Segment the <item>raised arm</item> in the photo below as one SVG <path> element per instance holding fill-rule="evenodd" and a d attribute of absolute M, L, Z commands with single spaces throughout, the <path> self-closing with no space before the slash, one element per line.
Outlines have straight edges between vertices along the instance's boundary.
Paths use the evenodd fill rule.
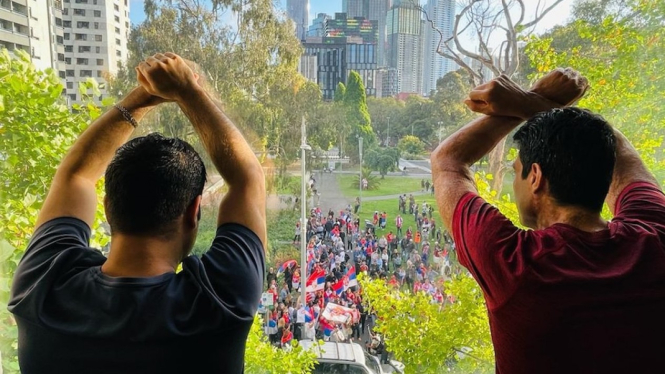
<path fill-rule="evenodd" d="M 104 172 L 118 148 L 125 143 L 135 128 L 122 114 L 117 108 L 111 108 L 91 124 L 74 143 L 58 168 L 52 182 L 49 192 L 37 219 L 36 227 L 54 218 L 63 217 L 75 217 L 92 226 L 97 204 L 97 199 L 95 185 Z M 151 109 L 165 100 L 153 96 L 140 86 L 133 90 L 116 105 L 125 108 L 137 122 Z"/>
<path fill-rule="evenodd" d="M 652 183 L 657 186 L 659 186 L 658 182 L 648 169 L 635 149 L 624 135 L 614 127 L 614 132 L 616 140 L 616 158 L 612 181 L 608 194 L 606 198 L 606 202 L 613 213 L 617 213 L 615 209 L 618 197 L 621 193 L 629 184 L 642 181 Z"/>
<path fill-rule="evenodd" d="M 264 173 L 261 165 L 244 137 L 203 88 L 197 84 L 195 74 L 181 57 L 171 53 L 154 55 L 139 66 L 140 75 L 139 80 L 148 92 L 166 99 L 176 101 L 189 119 L 218 171 L 230 189 L 221 201 L 217 224 L 236 223 L 244 225 L 256 233 L 265 247 L 266 243 L 266 198 Z"/>
<path fill-rule="evenodd" d="M 488 83 L 475 88 L 470 94 L 466 103 L 472 110 L 486 115 L 472 121 L 442 142 L 431 155 L 432 174 L 436 197 L 444 225 L 451 230 L 453 216 L 456 205 L 465 193 L 476 192 L 475 182 L 470 167 L 487 153 L 503 138 L 522 122 L 539 112 L 570 104 L 583 95 L 587 87 L 586 80 L 570 69 L 557 69 L 538 81 L 530 91 L 524 91 L 507 77 L 502 76 Z"/>

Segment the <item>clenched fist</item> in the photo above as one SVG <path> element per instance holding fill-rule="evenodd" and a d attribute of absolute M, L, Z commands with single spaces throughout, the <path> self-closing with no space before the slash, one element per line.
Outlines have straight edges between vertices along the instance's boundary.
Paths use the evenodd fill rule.
<path fill-rule="evenodd" d="M 562 105 L 567 106 L 572 104 L 582 97 L 589 87 L 588 80 L 575 70 L 570 68 L 557 68 L 540 79 L 531 87 L 530 91 L 550 100 Z"/>
<path fill-rule="evenodd" d="M 168 52 L 163 54 L 159 53 L 147 59 L 136 68 L 139 82 L 150 94 L 157 96 L 169 101 L 176 101 L 180 100 L 193 90 L 198 88 L 197 76 L 184 60 L 179 56 L 173 53 Z"/>

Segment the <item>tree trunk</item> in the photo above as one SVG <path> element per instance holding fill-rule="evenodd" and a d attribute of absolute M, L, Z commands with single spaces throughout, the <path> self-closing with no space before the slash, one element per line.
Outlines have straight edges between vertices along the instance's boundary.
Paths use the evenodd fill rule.
<path fill-rule="evenodd" d="M 492 189 L 496 192 L 498 197 L 501 194 L 503 186 L 503 180 L 505 173 L 505 166 L 503 161 L 505 148 L 506 138 L 504 138 L 490 151 L 489 155 L 489 173 L 493 174 Z"/>

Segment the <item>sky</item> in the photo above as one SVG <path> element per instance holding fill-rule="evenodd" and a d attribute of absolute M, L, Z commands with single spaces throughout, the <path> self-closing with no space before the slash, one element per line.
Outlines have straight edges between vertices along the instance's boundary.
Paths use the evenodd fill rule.
<path fill-rule="evenodd" d="M 543 32 L 558 24 L 564 23 L 568 18 L 573 0 L 565 0 L 552 10 L 538 25 L 535 31 L 538 33 Z M 342 12 L 342 0 L 310 0 L 310 23 L 315 18 L 317 13 L 326 13 L 333 16 L 335 12 Z M 140 23 L 145 19 L 145 15 L 143 11 L 143 0 L 130 0 L 130 17 L 132 24 L 136 24 Z M 527 20 L 532 19 L 536 9 L 537 4 L 542 1 L 529 0 L 525 0 Z M 285 9 L 286 0 L 278 0 L 280 9 Z M 551 4 L 554 0 L 544 0 L 544 4 Z"/>

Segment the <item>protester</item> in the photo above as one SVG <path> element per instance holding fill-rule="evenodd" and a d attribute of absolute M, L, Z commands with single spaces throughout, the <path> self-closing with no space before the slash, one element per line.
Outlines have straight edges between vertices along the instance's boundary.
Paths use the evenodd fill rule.
<path fill-rule="evenodd" d="M 665 365 L 661 342 L 665 332 L 665 244 L 665 199 L 655 179 L 626 138 L 598 115 L 578 108 L 555 109 L 574 103 L 587 89 L 587 81 L 574 71 L 557 69 L 538 81 L 530 91 L 525 91 L 503 76 L 473 90 L 466 104 L 473 110 L 487 115 L 473 121 L 446 139 L 432 155 L 431 163 L 439 208 L 445 225 L 454 235 L 460 263 L 467 267 L 482 288 L 487 305 L 496 358 L 496 373 L 647 373 L 661 370 Z M 525 124 L 513 136 L 519 153 L 514 163 L 514 192 L 521 223 L 532 230 L 518 229 L 497 209 L 478 196 L 469 167 L 485 155 L 525 119 Z M 600 216 L 604 200 L 615 215 L 609 223 Z"/>
<path fill-rule="evenodd" d="M 19 364 L 23 373 L 170 373 L 203 372 L 242 373 L 244 364 L 245 342 L 257 309 L 264 277 L 264 246 L 266 241 L 265 186 L 263 170 L 254 153 L 238 130 L 197 80 L 197 76 L 181 57 L 171 53 L 153 55 L 137 67 L 139 86 L 92 123 L 76 141 L 55 173 L 49 193 L 37 218 L 36 229 L 14 276 L 9 309 L 15 316 L 19 332 Z M 142 118 L 149 110 L 166 101 L 175 102 L 188 118 L 210 158 L 228 187 L 219 207 L 216 236 L 209 250 L 201 258 L 189 255 L 197 235 L 206 173 L 202 160 L 193 148 L 184 141 L 152 134 L 127 141 Z M 109 259 L 88 246 L 98 199 L 94 186 L 105 171 L 105 212 L 112 231 Z"/>

